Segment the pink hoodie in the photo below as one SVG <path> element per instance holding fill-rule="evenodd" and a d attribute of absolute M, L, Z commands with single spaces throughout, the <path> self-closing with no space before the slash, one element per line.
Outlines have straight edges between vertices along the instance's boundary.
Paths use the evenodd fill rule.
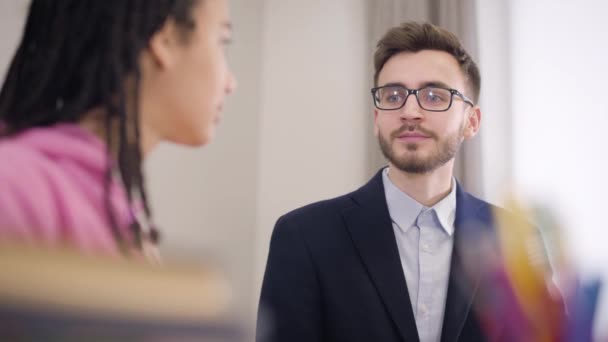
<path fill-rule="evenodd" d="M 32 128 L 16 136 L 0 139 L 0 242 L 9 243 L 41 244 L 49 248 L 61 247 L 66 245 L 86 254 L 119 255 L 118 247 L 113 236 L 105 204 L 104 180 L 107 164 L 105 144 L 93 134 L 75 124 L 60 124 L 50 127 Z M 114 180 L 111 186 L 111 202 L 124 237 L 133 238 L 127 227 L 133 219 L 124 188 L 121 182 Z"/>

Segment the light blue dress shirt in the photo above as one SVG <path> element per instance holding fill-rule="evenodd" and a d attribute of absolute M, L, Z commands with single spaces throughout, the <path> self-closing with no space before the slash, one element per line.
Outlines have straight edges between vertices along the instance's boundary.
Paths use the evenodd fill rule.
<path fill-rule="evenodd" d="M 421 342 L 439 342 L 441 338 L 450 268 L 450 263 L 453 246 L 453 238 L 456 207 L 456 186 L 453 180 L 451 192 L 439 202 L 430 208 L 424 206 L 403 192 L 393 184 L 388 176 L 388 167 L 383 172 L 383 181 L 386 198 L 406 282 L 419 336 Z"/>

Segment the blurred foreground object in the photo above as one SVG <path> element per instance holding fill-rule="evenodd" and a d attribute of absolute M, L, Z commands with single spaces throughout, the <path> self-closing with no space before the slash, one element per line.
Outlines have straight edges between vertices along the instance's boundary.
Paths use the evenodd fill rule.
<path fill-rule="evenodd" d="M 85 257 L 72 251 L 47 251 L 2 246 L 0 252 L 0 340 L 62 340 L 68 340 L 189 341 L 241 341 L 243 332 L 238 323 L 230 317 L 231 301 L 231 292 L 227 282 L 220 273 L 200 265 L 168 265 L 161 267 L 130 261 Z"/>
<path fill-rule="evenodd" d="M 530 221 L 531 215 L 524 210 L 515 200 L 509 200 L 506 205 L 510 212 L 502 212 L 496 213 L 497 221 L 499 246 L 502 253 L 504 270 L 517 302 L 511 304 L 520 306 L 520 313 L 523 314 L 522 322 L 526 322 L 526 326 L 515 326 L 510 328 L 519 341 L 562 341 L 563 337 L 562 326 L 565 315 L 563 299 L 559 291 L 552 282 L 552 271 L 545 245 L 538 229 Z"/>
<path fill-rule="evenodd" d="M 515 341 L 522 342 L 593 342 L 592 332 L 600 285 L 599 281 L 583 284 L 578 281 L 578 275 L 571 262 L 563 242 L 561 230 L 557 221 L 547 208 L 528 210 L 519 202 L 511 198 L 507 203 L 507 211 L 502 210 L 495 213 L 497 230 L 495 236 L 470 237 L 465 243 L 482 243 L 488 246 L 479 257 L 484 261 L 480 270 L 482 282 L 480 300 L 475 306 L 475 312 L 484 322 L 484 330 L 488 341 L 497 342 Z M 470 272 L 476 272 L 471 268 L 480 264 L 471 259 L 467 261 Z M 559 283 L 560 289 L 555 285 L 554 280 Z"/>

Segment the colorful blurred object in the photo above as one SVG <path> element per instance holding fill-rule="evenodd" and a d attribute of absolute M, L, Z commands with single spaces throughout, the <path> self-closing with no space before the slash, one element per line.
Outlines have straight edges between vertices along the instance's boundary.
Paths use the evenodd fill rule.
<path fill-rule="evenodd" d="M 561 326 L 564 315 L 564 306 L 563 301 L 551 280 L 552 272 L 545 246 L 539 231 L 529 220 L 530 215 L 512 199 L 507 205 L 508 211 L 500 211 L 496 213 L 498 242 L 503 260 L 503 265 L 518 304 L 522 310 L 525 320 L 529 325 L 526 333 L 520 341 L 529 341 L 548 342 L 561 340 Z"/>
<path fill-rule="evenodd" d="M 470 238 L 464 243 L 475 244 L 483 243 L 494 248 L 485 248 L 479 257 L 483 259 L 481 274 L 480 299 L 473 309 L 483 323 L 484 330 L 488 341 L 497 342 L 515 341 L 522 342 L 593 342 L 593 328 L 596 309 L 601 286 L 600 281 L 581 282 L 564 246 L 561 229 L 558 222 L 547 208 L 528 210 L 516 200 L 512 199 L 507 202 L 507 209 L 494 213 L 497 228 L 494 235 Z M 469 267 L 480 264 L 468 259 Z M 555 279 L 560 287 L 555 285 Z"/>

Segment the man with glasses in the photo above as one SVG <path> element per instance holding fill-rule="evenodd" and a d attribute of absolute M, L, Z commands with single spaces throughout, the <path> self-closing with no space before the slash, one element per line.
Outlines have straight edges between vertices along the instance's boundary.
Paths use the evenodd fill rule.
<path fill-rule="evenodd" d="M 454 34 L 430 24 L 405 23 L 388 31 L 378 44 L 375 54 L 375 87 L 370 90 L 374 105 L 374 131 L 388 164 L 361 188 L 349 194 L 292 211 L 279 219 L 273 232 L 260 301 L 260 317 L 258 321 L 258 341 L 304 342 L 367 341 L 483 341 L 480 325 L 471 308 L 475 291 L 474 282 L 463 276 L 463 266 L 458 258 L 458 238 L 465 226 L 492 228 L 492 206 L 464 191 L 453 177 L 454 158 L 462 143 L 476 135 L 480 126 L 481 112 L 477 104 L 480 88 L 480 76 L 477 66 Z"/>

